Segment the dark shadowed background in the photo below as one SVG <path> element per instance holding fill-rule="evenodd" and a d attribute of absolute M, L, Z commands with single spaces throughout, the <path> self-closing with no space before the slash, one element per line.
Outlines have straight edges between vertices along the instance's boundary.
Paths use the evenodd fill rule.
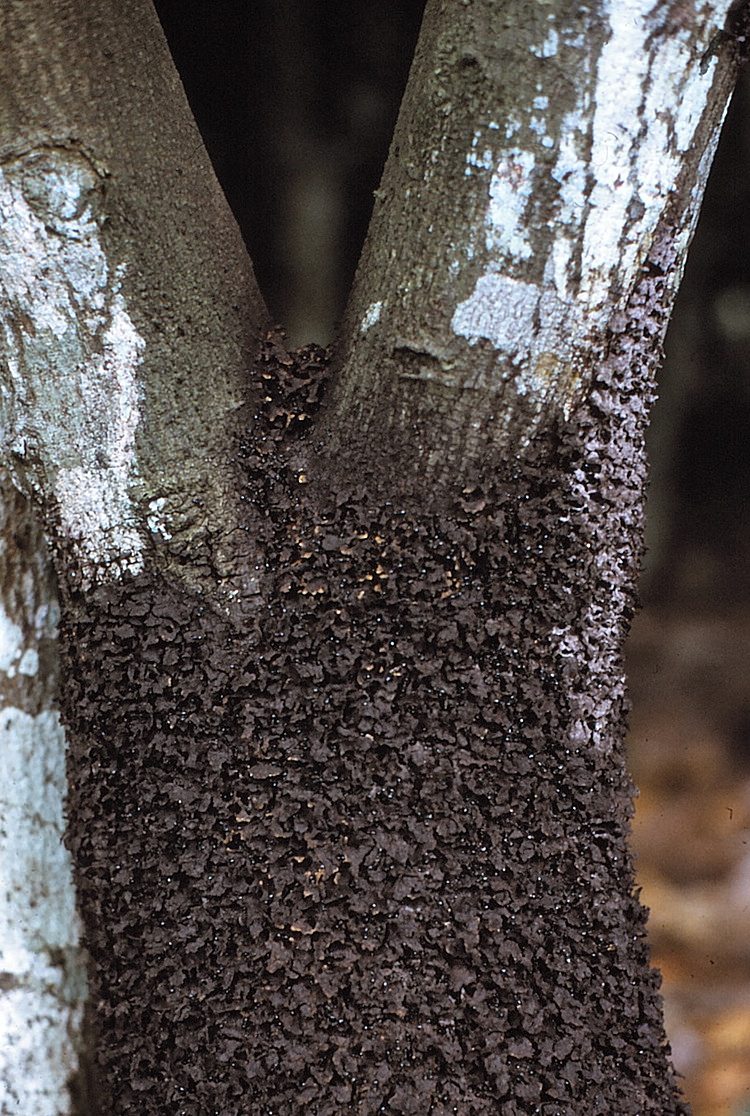
<path fill-rule="evenodd" d="M 669 336 L 651 438 L 652 482 L 643 593 L 646 606 L 635 625 L 628 654 L 633 702 L 631 764 L 641 789 L 634 834 L 645 901 L 652 907 L 651 936 L 655 960 L 664 972 L 668 1030 L 695 1116 L 750 1115 L 750 434 L 750 76 L 744 75 L 729 113 Z M 272 315 L 285 327 L 292 345 L 332 340 L 356 266 L 425 4 L 415 0 L 156 0 L 158 11 L 213 163 L 242 230 Z"/>

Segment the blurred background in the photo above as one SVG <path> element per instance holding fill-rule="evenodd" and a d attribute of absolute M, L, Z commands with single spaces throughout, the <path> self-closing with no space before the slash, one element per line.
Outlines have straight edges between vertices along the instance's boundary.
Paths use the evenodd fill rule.
<path fill-rule="evenodd" d="M 670 331 L 650 440 L 652 470 L 647 547 L 642 583 L 644 607 L 633 628 L 627 656 L 633 703 L 630 764 L 640 789 L 633 835 L 643 899 L 651 908 L 650 933 L 654 962 L 663 972 L 668 1031 L 684 1089 L 696 1116 L 750 1116 L 750 75 L 744 74 L 730 110 Z M 291 345 L 332 340 L 362 245 L 419 27 L 425 0 L 156 0 L 156 5 L 201 132 L 253 258 L 260 284 L 275 319 L 285 325 Z"/>
<path fill-rule="evenodd" d="M 639 788 L 633 837 L 643 900 L 651 909 L 649 928 L 653 960 L 663 973 L 667 1028 L 684 1090 L 696 1116 L 750 1116 L 750 71 L 744 70 L 728 114 L 666 342 L 667 353 L 650 431 L 651 484 L 648 507 L 647 550 L 642 578 L 643 609 L 634 624 L 628 649 L 628 670 L 633 707 L 630 738 L 630 766 Z"/>

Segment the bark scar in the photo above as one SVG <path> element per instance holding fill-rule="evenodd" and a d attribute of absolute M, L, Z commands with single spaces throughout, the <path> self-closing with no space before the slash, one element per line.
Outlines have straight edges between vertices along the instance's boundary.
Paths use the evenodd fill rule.
<path fill-rule="evenodd" d="M 429 380 L 448 387 L 458 387 L 458 379 L 455 373 L 456 362 L 448 349 L 423 336 L 418 340 L 397 337 L 392 351 L 400 366 L 397 374 L 401 379 L 422 380 Z"/>

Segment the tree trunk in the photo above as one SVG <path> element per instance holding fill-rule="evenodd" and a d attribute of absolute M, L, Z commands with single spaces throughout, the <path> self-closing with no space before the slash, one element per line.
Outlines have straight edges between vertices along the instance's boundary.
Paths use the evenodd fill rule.
<path fill-rule="evenodd" d="M 0 785 L 0 879 L 3 883 L 0 910 L 0 1111 L 51 1116 L 69 1112 L 74 1101 L 83 1101 L 79 1063 L 83 1010 L 86 991 L 70 859 L 64 846 L 65 740 L 56 704 L 58 672 L 56 637 L 58 611 L 54 581 L 44 541 L 27 501 L 13 488 L 6 474 L 0 482 L 0 580 L 3 608 L 0 618 L 0 731 L 3 776 Z"/>
<path fill-rule="evenodd" d="M 664 328 L 678 284 L 736 69 L 731 52 L 719 60 L 702 57 L 728 5 L 652 4 L 647 0 L 619 0 L 614 5 L 526 4 L 519 0 L 490 0 L 458 10 L 452 0 L 429 5 L 340 341 L 342 369 L 331 402 L 332 439 L 346 438 L 351 426 L 408 430 L 410 441 L 424 428 L 426 445 L 416 468 L 455 477 L 455 459 L 484 462 L 488 453 L 516 454 L 532 440 L 536 432 L 572 415 L 590 390 L 595 370 L 611 348 L 611 338 L 636 329 L 632 299 L 648 258 L 661 275 L 659 304 Z"/>
<path fill-rule="evenodd" d="M 0 169 L 3 212 L 3 329 L 7 372 L 3 411 L 6 451 L 19 484 L 43 493 L 66 550 L 66 576 L 86 585 L 138 572 L 150 561 L 164 566 L 228 609 L 245 608 L 256 587 L 253 547 L 239 522 L 232 450 L 247 392 L 247 368 L 266 315 L 237 229 L 211 169 L 150 3 L 85 5 L 70 0 L 11 2 L 3 5 Z"/>
<path fill-rule="evenodd" d="M 322 414 L 315 418 L 326 362 L 316 349 L 289 356 L 274 333 L 250 361 L 265 311 L 188 117 L 150 8 L 26 1 L 3 6 L 2 227 L 5 453 L 18 481 L 42 496 L 62 589 L 63 704 L 70 737 L 70 838 L 89 950 L 102 1113 L 343 1113 L 682 1113 L 669 1068 L 656 977 L 650 969 L 627 843 L 631 790 L 622 758 L 626 700 L 620 650 L 635 603 L 644 477 L 643 435 L 659 348 L 739 54 L 740 10 L 705 55 L 730 5 L 597 3 L 591 7 L 432 0 Z"/>

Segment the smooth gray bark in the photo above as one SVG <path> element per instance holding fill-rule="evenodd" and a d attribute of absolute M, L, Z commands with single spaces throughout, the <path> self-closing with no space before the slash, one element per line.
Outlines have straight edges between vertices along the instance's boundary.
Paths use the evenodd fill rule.
<path fill-rule="evenodd" d="M 655 4 L 648 0 L 600 0 L 590 5 L 493 0 L 470 4 L 434 0 L 427 8 L 421 37 L 339 343 L 341 371 L 329 407 L 330 436 L 335 447 L 352 426 L 364 431 L 398 427 L 413 444 L 415 460 L 434 475 L 453 475 L 456 456 L 479 459 L 499 447 L 513 455 L 554 420 L 569 417 L 588 391 L 596 364 L 607 354 L 612 330 L 629 329 L 628 302 L 651 246 L 663 238 L 676 246 L 663 297 L 671 304 L 678 285 L 723 116 L 737 71 L 737 52 L 725 43 L 717 55 L 703 58 L 717 28 L 723 27 L 731 4 L 726 0 L 696 6 Z"/>
<path fill-rule="evenodd" d="M 230 611 L 253 590 L 254 548 L 238 528 L 231 452 L 247 392 L 247 367 L 266 313 L 238 230 L 210 166 L 150 2 L 83 5 L 72 0 L 7 2 L 0 11 L 0 168 L 4 218 L 0 244 L 4 360 L 3 445 L 17 479 L 54 506 L 83 580 L 141 569 L 147 549 L 160 565 L 171 565 Z"/>
<path fill-rule="evenodd" d="M 584 9 L 565 0 L 528 6 L 512 0 L 432 0 L 342 337 L 340 371 L 320 432 L 332 457 L 350 442 L 391 450 L 402 474 L 459 481 L 470 467 L 518 456 L 513 482 L 523 489 L 523 455 L 540 432 L 565 419 L 570 459 L 576 461 L 575 417 L 614 337 L 626 339 L 608 370 L 608 390 L 627 362 L 653 362 L 694 224 L 718 129 L 740 59 L 731 39 L 702 65 L 702 55 L 731 6 L 718 0 L 700 7 L 615 0 Z M 80 646 L 68 647 L 88 671 L 79 728 L 80 762 L 98 790 L 88 751 L 104 745 L 90 726 L 98 716 L 115 721 L 109 690 L 96 711 L 102 651 L 121 641 L 120 677 L 128 678 L 131 637 L 151 603 L 186 616 L 183 653 L 154 644 L 184 670 L 208 648 L 205 600 L 235 623 L 258 610 L 264 557 L 251 515 L 244 515 L 235 459 L 240 423 L 249 415 L 247 373 L 266 314 L 237 232 L 206 159 L 149 3 L 7 0 L 0 9 L 0 296 L 3 456 L 19 485 L 41 497 Z M 596 706 L 597 732 L 609 748 L 623 696 L 609 690 L 632 589 L 635 562 L 612 549 L 617 524 L 591 515 L 593 547 L 581 544 L 590 580 L 582 589 L 583 617 L 547 619 L 543 663 L 565 663 L 574 676 L 560 709 Z M 210 714 L 194 733 L 203 748 L 236 666 L 227 631 L 218 627 L 199 697 Z M 159 731 L 177 755 L 193 711 L 164 675 Z M 604 483 L 577 465 L 569 480 L 585 526 Z M 149 722 L 150 659 L 129 699 Z M 606 457 L 590 408 L 581 452 Z M 585 711 L 563 727 L 574 743 L 589 745 Z M 642 459 L 633 470 L 628 531 L 638 516 Z M 643 409 L 641 398 L 629 401 L 635 434 L 622 445 L 635 455 Z M 105 873 L 109 817 L 102 818 L 97 868 Z M 597 663 L 589 655 L 588 631 L 607 635 Z M 645 295 L 644 266 L 661 269 L 659 283 Z M 125 750 L 131 726 L 124 712 L 118 741 Z M 451 582 L 430 620 L 459 589 Z M 566 571 L 560 597 L 575 603 Z M 120 801 L 114 792 L 107 804 L 116 819 Z M 368 633 L 357 653 L 368 664 Z M 367 617 L 377 629 L 377 601 Z"/>

